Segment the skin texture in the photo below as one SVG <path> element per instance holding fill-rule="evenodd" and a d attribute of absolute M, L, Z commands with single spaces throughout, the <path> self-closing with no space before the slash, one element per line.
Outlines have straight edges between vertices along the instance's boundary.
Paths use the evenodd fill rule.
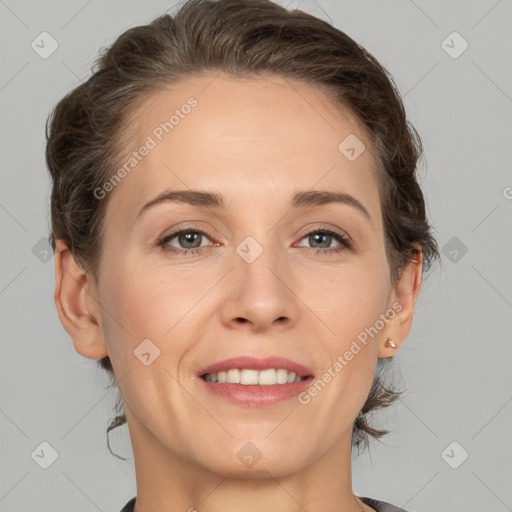
<path fill-rule="evenodd" d="M 242 78 L 199 76 L 153 94 L 138 106 L 128 122 L 127 155 L 143 145 L 149 135 L 192 95 L 198 103 L 109 194 L 99 280 L 84 273 L 62 241 L 58 241 L 55 260 L 56 279 L 55 300 L 61 321 L 79 354 L 96 360 L 109 354 L 124 400 L 137 474 L 137 512 L 194 508 L 201 511 L 372 511 L 353 497 L 351 475 L 351 427 L 369 392 L 378 357 L 392 357 L 406 338 L 412 325 L 414 304 L 421 286 L 421 256 L 409 263 L 400 281 L 392 287 L 385 251 L 381 209 L 370 142 L 354 118 L 333 105 L 320 89 L 274 75 Z M 396 302 L 402 308 L 307 405 L 294 398 L 265 408 L 240 407 L 207 392 L 195 372 L 209 364 L 238 355 L 282 355 L 306 366 L 319 378 L 350 346 L 359 333 L 374 324 Z M 223 194 L 227 208 L 213 209 L 176 202 L 161 203 L 136 218 L 143 205 L 164 191 L 192 189 Z M 289 203 L 294 193 L 309 190 L 344 191 L 359 200 L 369 212 L 371 221 L 350 205 L 336 203 L 292 210 Z M 180 250 L 201 245 L 199 253 L 183 256 L 156 246 L 158 239 L 188 225 L 207 233 L 192 243 L 176 237 L 166 245 Z M 337 147 L 350 134 L 355 134 L 368 148 L 355 160 L 350 162 Z M 308 235 L 330 228 L 350 236 L 353 246 L 337 254 L 324 252 L 342 245 L 336 238 L 319 240 Z M 264 249 L 251 264 L 242 259 L 235 249 L 249 235 Z M 146 367 L 133 352 L 147 338 L 160 349 L 160 356 Z M 242 464 L 236 453 L 249 441 L 261 452 L 261 458 L 252 468 Z M 397 344 L 396 350 L 383 345 L 389 336 Z"/>

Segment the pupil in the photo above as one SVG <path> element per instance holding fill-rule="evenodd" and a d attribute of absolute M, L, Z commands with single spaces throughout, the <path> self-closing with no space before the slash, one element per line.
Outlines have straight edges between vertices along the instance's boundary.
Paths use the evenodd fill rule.
<path fill-rule="evenodd" d="M 322 247 L 329 247 L 330 243 L 330 235 L 329 235 L 316 234 L 311 236 L 314 238 L 323 237 L 325 242 L 325 238 L 328 241 L 326 245 L 325 243 Z"/>
<path fill-rule="evenodd" d="M 182 242 L 186 244 L 189 243 L 193 243 L 192 237 L 198 237 L 201 235 L 198 233 L 186 233 L 180 235 L 180 243 L 182 243 Z M 196 247 L 200 247 L 198 246 L 194 246 L 194 248 Z M 189 248 L 191 247 L 186 247 Z"/>

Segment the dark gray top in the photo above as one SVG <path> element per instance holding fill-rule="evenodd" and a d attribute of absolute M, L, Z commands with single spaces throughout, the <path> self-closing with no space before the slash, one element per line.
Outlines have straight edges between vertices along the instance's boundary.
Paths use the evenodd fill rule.
<path fill-rule="evenodd" d="M 377 512 L 407 512 L 406 510 L 398 507 L 386 502 L 381 501 L 366 497 L 361 497 L 361 500 L 367 505 L 373 508 Z"/>
<path fill-rule="evenodd" d="M 407 512 L 406 510 L 395 506 L 386 502 L 381 501 L 366 497 L 361 497 L 361 500 L 367 505 L 373 508 L 377 512 Z M 134 497 L 128 502 L 120 512 L 133 512 L 135 503 L 136 497 Z"/>

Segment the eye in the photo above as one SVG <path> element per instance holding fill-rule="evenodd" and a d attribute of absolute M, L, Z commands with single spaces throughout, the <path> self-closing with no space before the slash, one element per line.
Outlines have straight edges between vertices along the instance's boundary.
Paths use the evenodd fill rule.
<path fill-rule="evenodd" d="M 201 230 L 184 227 L 186 228 L 181 228 L 168 235 L 167 235 L 158 241 L 157 245 L 163 248 L 164 251 L 171 252 L 178 254 L 194 254 L 199 251 L 202 246 L 201 243 L 204 237 L 209 238 L 207 234 Z M 176 238 L 176 242 L 182 246 L 177 248 L 169 243 Z"/>
<path fill-rule="evenodd" d="M 171 252 L 175 254 L 192 255 L 211 245 L 207 243 L 203 245 L 204 238 L 211 241 L 207 233 L 199 229 L 188 226 L 177 230 L 163 237 L 157 242 L 157 246 L 161 247 L 165 252 Z M 313 246 L 305 248 L 307 252 L 312 252 L 318 255 L 322 255 L 335 253 L 339 253 L 352 248 L 349 237 L 331 229 L 318 229 L 307 234 L 301 240 L 307 239 Z M 333 241 L 337 241 L 340 244 L 336 247 L 330 247 Z M 170 243 L 174 240 L 178 247 Z M 314 247 L 317 243 L 320 247 Z"/>
<path fill-rule="evenodd" d="M 311 232 L 302 238 L 302 240 L 307 239 L 310 244 L 319 244 L 321 247 L 308 247 L 308 252 L 312 251 L 319 254 L 332 253 L 339 253 L 351 248 L 348 236 L 330 229 L 321 229 Z M 340 245 L 337 247 L 331 248 L 329 247 L 333 241 L 338 241 Z"/>

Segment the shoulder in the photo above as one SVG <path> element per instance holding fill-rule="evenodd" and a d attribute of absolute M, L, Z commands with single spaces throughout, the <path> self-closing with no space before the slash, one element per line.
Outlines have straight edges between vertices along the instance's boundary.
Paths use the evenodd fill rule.
<path fill-rule="evenodd" d="M 361 501 L 365 504 L 373 508 L 377 512 L 407 512 L 406 510 L 395 506 L 389 503 L 370 498 L 366 497 L 360 497 Z"/>
<path fill-rule="evenodd" d="M 377 512 L 408 512 L 403 509 L 395 506 L 386 502 L 381 501 L 366 497 L 359 498 L 367 505 L 373 508 Z M 122 509 L 120 512 L 133 512 L 136 498 L 137 497 L 133 497 Z"/>
<path fill-rule="evenodd" d="M 133 512 L 135 503 L 136 497 L 133 497 L 121 510 L 120 512 Z"/>

